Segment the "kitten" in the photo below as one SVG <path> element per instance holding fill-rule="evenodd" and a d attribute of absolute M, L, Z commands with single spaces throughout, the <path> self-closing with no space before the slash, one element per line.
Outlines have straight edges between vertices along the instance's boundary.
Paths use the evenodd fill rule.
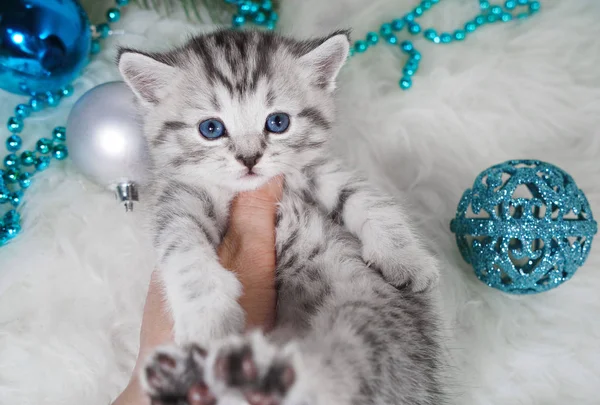
<path fill-rule="evenodd" d="M 152 54 L 124 48 L 119 53 L 119 70 L 139 100 L 152 157 L 154 242 L 168 302 L 172 310 L 177 346 L 158 349 L 149 361 L 141 379 L 154 404 L 207 404 L 246 403 L 256 405 L 440 404 L 439 362 L 440 354 L 431 290 L 438 277 L 435 261 L 420 245 L 408 225 L 400 206 L 355 174 L 343 169 L 343 165 L 331 156 L 327 146 L 334 118 L 334 82 L 349 53 L 349 34 L 340 31 L 320 39 L 299 41 L 269 33 L 224 30 L 192 38 L 183 46 L 166 53 Z M 260 332 L 243 335 L 244 314 L 237 301 L 243 289 L 234 274 L 220 266 L 216 251 L 227 225 L 230 201 L 237 192 L 258 188 L 276 175 L 284 175 L 285 183 L 276 226 L 278 309 L 276 331 L 267 337 Z"/>

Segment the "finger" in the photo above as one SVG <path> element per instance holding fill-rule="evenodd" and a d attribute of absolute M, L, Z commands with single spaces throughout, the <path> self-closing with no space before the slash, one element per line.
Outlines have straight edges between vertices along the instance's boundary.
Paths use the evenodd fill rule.
<path fill-rule="evenodd" d="M 163 292 L 163 286 L 158 271 L 154 271 L 152 275 L 146 300 L 142 320 L 142 324 L 140 334 L 140 357 L 144 358 L 146 354 L 156 347 L 172 340 L 172 327 L 173 323 L 171 317 L 167 308 Z"/>
<path fill-rule="evenodd" d="M 276 211 L 276 204 L 280 201 L 283 191 L 283 178 L 278 176 L 259 189 L 240 193 L 235 198 L 232 205 L 232 210 L 241 210 L 245 211 L 252 210 L 264 210 L 274 212 Z"/>

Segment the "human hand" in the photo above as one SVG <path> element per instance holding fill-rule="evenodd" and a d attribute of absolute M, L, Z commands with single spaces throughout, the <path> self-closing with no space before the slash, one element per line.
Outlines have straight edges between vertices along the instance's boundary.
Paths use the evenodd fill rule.
<path fill-rule="evenodd" d="M 275 222 L 277 207 L 282 191 L 282 178 L 277 178 L 259 190 L 242 193 L 236 197 L 232 203 L 229 228 L 218 250 L 220 261 L 225 268 L 235 272 L 243 286 L 243 294 L 239 301 L 246 314 L 246 328 L 257 328 L 270 329 L 274 324 L 276 295 L 275 284 Z M 152 275 L 144 310 L 140 335 L 140 348 L 135 368 L 129 384 L 123 393 L 114 401 L 112 405 L 142 405 L 149 404 L 149 400 L 142 391 L 138 379 L 139 372 L 149 354 L 157 346 L 171 342 L 173 338 L 172 332 L 173 322 L 167 309 L 161 289 L 161 282 L 156 270 Z"/>

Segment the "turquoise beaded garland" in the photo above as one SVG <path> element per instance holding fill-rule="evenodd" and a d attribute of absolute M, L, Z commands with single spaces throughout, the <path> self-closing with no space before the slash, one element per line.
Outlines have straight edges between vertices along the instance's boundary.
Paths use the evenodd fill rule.
<path fill-rule="evenodd" d="M 20 216 L 16 210 L 20 205 L 24 191 L 31 185 L 31 181 L 36 172 L 45 170 L 50 165 L 51 159 L 62 160 L 68 156 L 68 151 L 65 144 L 66 138 L 66 132 L 64 127 L 56 127 L 52 132 L 52 138 L 42 138 L 36 142 L 35 151 L 26 150 L 18 153 L 24 144 L 20 135 L 24 128 L 25 121 L 29 116 L 46 108 L 57 107 L 63 98 L 71 96 L 73 92 L 73 85 L 68 85 L 61 89 L 40 94 L 32 94 L 28 102 L 19 104 L 15 107 L 14 115 L 8 119 L 6 126 L 10 133 L 5 143 L 6 150 L 10 153 L 2 160 L 4 168 L 0 170 L 0 205 L 8 204 L 13 207 L 2 216 L 0 212 L 0 247 L 18 235 L 21 229 L 20 222 Z M 111 31 L 110 23 L 117 22 L 121 16 L 120 8 L 128 4 L 130 0 L 115 0 L 116 6 L 109 9 L 106 14 L 107 22 L 93 26 L 94 34 L 92 41 L 91 54 L 95 54 L 101 51 L 100 41 L 110 35 Z"/>
<path fill-rule="evenodd" d="M 278 15 L 274 8 L 271 0 L 263 0 L 262 2 L 258 2 L 247 0 L 223 0 L 227 3 L 237 6 L 237 10 L 232 17 L 232 26 L 235 28 L 241 27 L 248 22 L 251 22 L 258 26 L 262 26 L 269 30 L 273 30 L 275 27 L 278 20 Z"/>
<path fill-rule="evenodd" d="M 457 245 L 464 260 L 473 266 L 476 276 L 489 286 L 511 294 L 531 294 L 543 292 L 559 286 L 571 278 L 579 266 L 584 263 L 590 251 L 593 238 L 597 231 L 597 225 L 585 195 L 577 186 L 572 177 L 556 166 L 536 160 L 514 160 L 490 167 L 477 177 L 472 188 L 465 191 L 458 206 L 456 218 L 451 221 L 450 228 L 456 235 Z"/>
<path fill-rule="evenodd" d="M 428 41 L 437 44 L 449 44 L 455 41 L 462 41 L 484 25 L 499 22 L 508 22 L 516 18 L 526 18 L 538 12 L 541 6 L 539 1 L 531 0 L 506 0 L 503 5 L 493 5 L 487 0 L 479 0 L 480 13 L 466 22 L 464 26 L 451 32 L 438 33 L 434 28 L 423 29 L 416 19 L 421 17 L 435 5 L 440 3 L 440 0 L 424 0 L 412 10 L 402 17 L 383 23 L 378 31 L 388 44 L 397 45 L 399 41 L 395 34 L 407 28 L 407 32 L 412 36 L 421 35 Z M 421 59 L 420 53 L 418 59 L 411 56 L 411 52 L 417 52 L 411 40 L 405 40 L 400 43 L 401 50 L 410 56 L 402 68 L 403 76 L 399 82 L 400 89 L 407 90 L 412 87 L 412 77 L 418 72 L 418 63 Z M 360 39 L 355 41 L 349 56 L 364 53 L 370 48 L 381 41 L 373 40 L 373 32 L 369 32 L 364 40 Z"/>

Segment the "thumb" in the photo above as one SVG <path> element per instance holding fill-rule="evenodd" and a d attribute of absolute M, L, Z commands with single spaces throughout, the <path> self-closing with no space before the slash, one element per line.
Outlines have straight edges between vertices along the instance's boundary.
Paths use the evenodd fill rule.
<path fill-rule="evenodd" d="M 235 224 L 240 226 L 239 221 L 249 221 L 254 216 L 260 216 L 261 222 L 268 217 L 275 217 L 277 209 L 277 204 L 281 198 L 283 190 L 283 178 L 280 176 L 273 179 L 268 183 L 259 189 L 240 193 L 235 198 L 232 203 L 231 210 L 231 220 L 239 223 Z"/>

